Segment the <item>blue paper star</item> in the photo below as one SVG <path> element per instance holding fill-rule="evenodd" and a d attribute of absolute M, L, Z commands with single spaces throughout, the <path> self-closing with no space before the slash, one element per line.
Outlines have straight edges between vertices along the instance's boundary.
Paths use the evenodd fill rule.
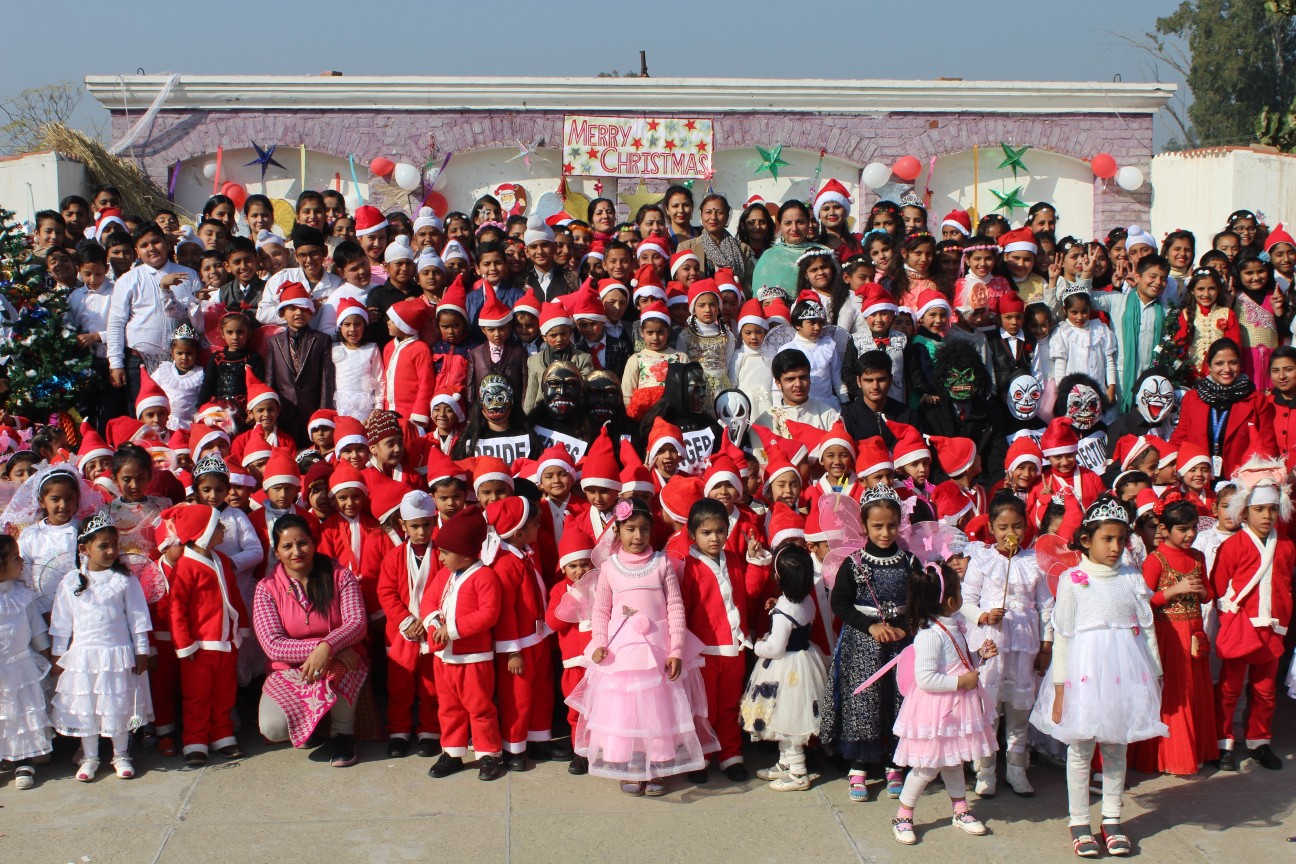
<path fill-rule="evenodd" d="M 253 147 L 256 151 L 257 155 L 255 159 L 246 164 L 247 166 L 256 165 L 260 165 L 261 169 L 261 179 L 264 184 L 266 171 L 269 165 L 273 165 L 282 169 L 286 170 L 284 166 L 276 160 L 273 157 L 277 145 L 270 145 L 268 149 L 264 149 L 254 142 L 251 142 Z"/>

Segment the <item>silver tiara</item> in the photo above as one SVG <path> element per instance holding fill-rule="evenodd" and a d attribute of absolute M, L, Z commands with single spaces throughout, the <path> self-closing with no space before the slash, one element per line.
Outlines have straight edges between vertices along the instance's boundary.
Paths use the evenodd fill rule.
<path fill-rule="evenodd" d="M 894 488 L 889 485 L 884 483 L 873 487 L 865 491 L 861 503 L 862 507 L 880 501 L 888 501 L 900 505 L 900 499 Z"/>
<path fill-rule="evenodd" d="M 200 475 L 211 474 L 220 474 L 228 477 L 230 472 L 227 465 L 219 453 L 214 453 L 199 460 L 195 465 L 192 475 L 196 480 Z"/>
<path fill-rule="evenodd" d="M 194 341 L 198 341 L 198 334 L 191 324 L 187 323 L 181 323 L 174 331 L 172 337 L 172 341 L 185 340 Z"/>
<path fill-rule="evenodd" d="M 1125 505 L 1115 498 L 1108 498 L 1093 505 L 1085 515 L 1083 521 L 1086 525 L 1108 521 L 1119 521 L 1129 526 L 1131 520 Z"/>
<path fill-rule="evenodd" d="M 95 534 L 106 529 L 115 529 L 115 525 L 112 519 L 106 511 L 100 510 L 83 520 L 78 533 L 78 541 L 83 541 Z"/>
<path fill-rule="evenodd" d="M 766 285 L 761 287 L 757 293 L 757 299 L 763 302 L 776 299 L 780 299 L 786 302 L 790 299 L 786 291 L 779 286 L 775 285 Z"/>
<path fill-rule="evenodd" d="M 814 301 L 801 301 L 796 304 L 799 309 L 799 314 L 793 314 L 794 321 L 812 320 L 817 319 L 826 319 L 826 314 L 822 304 Z"/>
<path fill-rule="evenodd" d="M 1080 294 L 1088 295 L 1090 293 L 1088 289 L 1078 284 L 1072 283 L 1068 283 L 1061 293 L 1059 300 L 1063 302 L 1072 296 Z"/>

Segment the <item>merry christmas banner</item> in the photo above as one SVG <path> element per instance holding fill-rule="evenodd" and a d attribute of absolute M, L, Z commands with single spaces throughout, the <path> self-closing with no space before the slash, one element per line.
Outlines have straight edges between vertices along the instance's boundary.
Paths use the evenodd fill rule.
<path fill-rule="evenodd" d="M 615 177 L 708 178 L 712 176 L 713 120 L 697 118 L 624 117 L 568 115 L 564 118 L 563 137 L 563 174 L 568 175 Z"/>

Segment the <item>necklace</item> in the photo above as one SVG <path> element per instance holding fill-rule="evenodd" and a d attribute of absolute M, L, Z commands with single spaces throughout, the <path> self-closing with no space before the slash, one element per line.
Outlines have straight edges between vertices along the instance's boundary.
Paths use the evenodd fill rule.
<path fill-rule="evenodd" d="M 873 555 L 865 550 L 861 550 L 861 556 L 867 561 L 872 564 L 879 565 L 891 565 L 897 563 L 901 558 L 903 553 L 897 545 L 892 555 L 883 557 Z"/>
<path fill-rule="evenodd" d="M 643 564 L 636 566 L 631 565 L 624 561 L 620 555 L 615 556 L 616 567 L 621 570 L 624 575 L 634 578 L 642 576 L 654 569 L 658 555 L 654 554 Z"/>

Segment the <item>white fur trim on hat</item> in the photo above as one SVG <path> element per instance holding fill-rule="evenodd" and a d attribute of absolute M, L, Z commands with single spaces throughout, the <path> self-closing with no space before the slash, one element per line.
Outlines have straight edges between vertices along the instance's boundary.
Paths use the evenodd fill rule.
<path fill-rule="evenodd" d="M 1033 242 L 1023 240 L 1008 243 L 1003 249 L 1004 254 L 1019 251 L 1027 251 L 1037 255 L 1039 251 L 1038 245 Z"/>
<path fill-rule="evenodd" d="M 833 202 L 837 203 L 843 207 L 848 215 L 851 211 L 851 204 L 850 199 L 838 192 L 825 189 L 816 196 L 814 203 L 814 211 L 817 216 L 823 204 Z"/>
<path fill-rule="evenodd" d="M 582 549 L 580 550 L 574 550 L 560 557 L 559 562 L 560 568 L 577 561 L 591 559 L 593 549 Z"/>
<path fill-rule="evenodd" d="M 671 320 L 669 315 L 653 310 L 649 310 L 641 313 L 640 318 L 641 324 L 648 320 L 658 320 L 664 322 L 668 328 L 671 326 Z"/>
<path fill-rule="evenodd" d="M 1037 468 L 1042 469 L 1042 460 L 1033 453 L 1028 452 L 1026 453 L 1021 453 L 1006 466 L 1006 470 L 1010 472 L 1014 470 L 1022 464 L 1028 462 L 1035 464 Z"/>
<path fill-rule="evenodd" d="M 793 527 L 784 529 L 771 536 L 769 543 L 770 548 L 776 548 L 785 541 L 796 538 L 807 539 L 807 536 L 802 528 Z"/>
<path fill-rule="evenodd" d="M 434 396 L 431 402 L 431 407 L 435 408 L 437 405 L 442 404 L 449 406 L 461 422 L 467 418 L 463 407 L 461 403 L 462 401 L 460 394 L 448 394 L 442 393 Z"/>
<path fill-rule="evenodd" d="M 738 326 L 739 332 L 747 324 L 757 325 L 762 329 L 768 331 L 770 328 L 770 324 L 767 318 L 759 316 L 748 315 L 740 318 L 738 322 Z"/>
<path fill-rule="evenodd" d="M 247 402 L 245 408 L 249 410 L 265 401 L 272 400 L 278 402 L 280 401 L 276 391 L 270 390 L 255 397 Z"/>
<path fill-rule="evenodd" d="M 478 491 L 483 483 L 493 481 L 500 481 L 508 485 L 510 489 L 514 489 L 514 478 L 510 475 L 504 472 L 487 472 L 473 477 L 473 486 L 474 492 Z"/>
<path fill-rule="evenodd" d="M 655 492 L 655 488 L 650 481 L 639 480 L 623 483 L 621 489 L 622 494 L 633 493 L 651 493 Z"/>
<path fill-rule="evenodd" d="M 949 302 L 943 297 L 937 297 L 922 305 L 916 312 L 916 317 L 920 319 L 930 310 L 934 308 L 944 308 L 948 314 L 952 311 Z"/>
<path fill-rule="evenodd" d="M 267 491 L 275 486 L 287 484 L 301 487 L 302 481 L 301 477 L 289 474 L 283 475 L 272 475 L 263 478 L 262 488 Z"/>
<path fill-rule="evenodd" d="M 1078 453 L 1078 444 L 1065 445 L 1043 449 L 1042 453 L 1044 457 L 1072 454 Z"/>
<path fill-rule="evenodd" d="M 1176 473 L 1182 477 L 1188 471 L 1196 465 L 1201 464 L 1210 465 L 1210 459 L 1204 454 L 1199 454 L 1194 457 L 1189 458 L 1185 464 L 1176 464 Z"/>
<path fill-rule="evenodd" d="M 880 312 L 889 311 L 897 314 L 900 308 L 894 303 L 882 301 L 874 303 L 869 306 L 862 309 L 862 314 L 864 318 Z"/>

